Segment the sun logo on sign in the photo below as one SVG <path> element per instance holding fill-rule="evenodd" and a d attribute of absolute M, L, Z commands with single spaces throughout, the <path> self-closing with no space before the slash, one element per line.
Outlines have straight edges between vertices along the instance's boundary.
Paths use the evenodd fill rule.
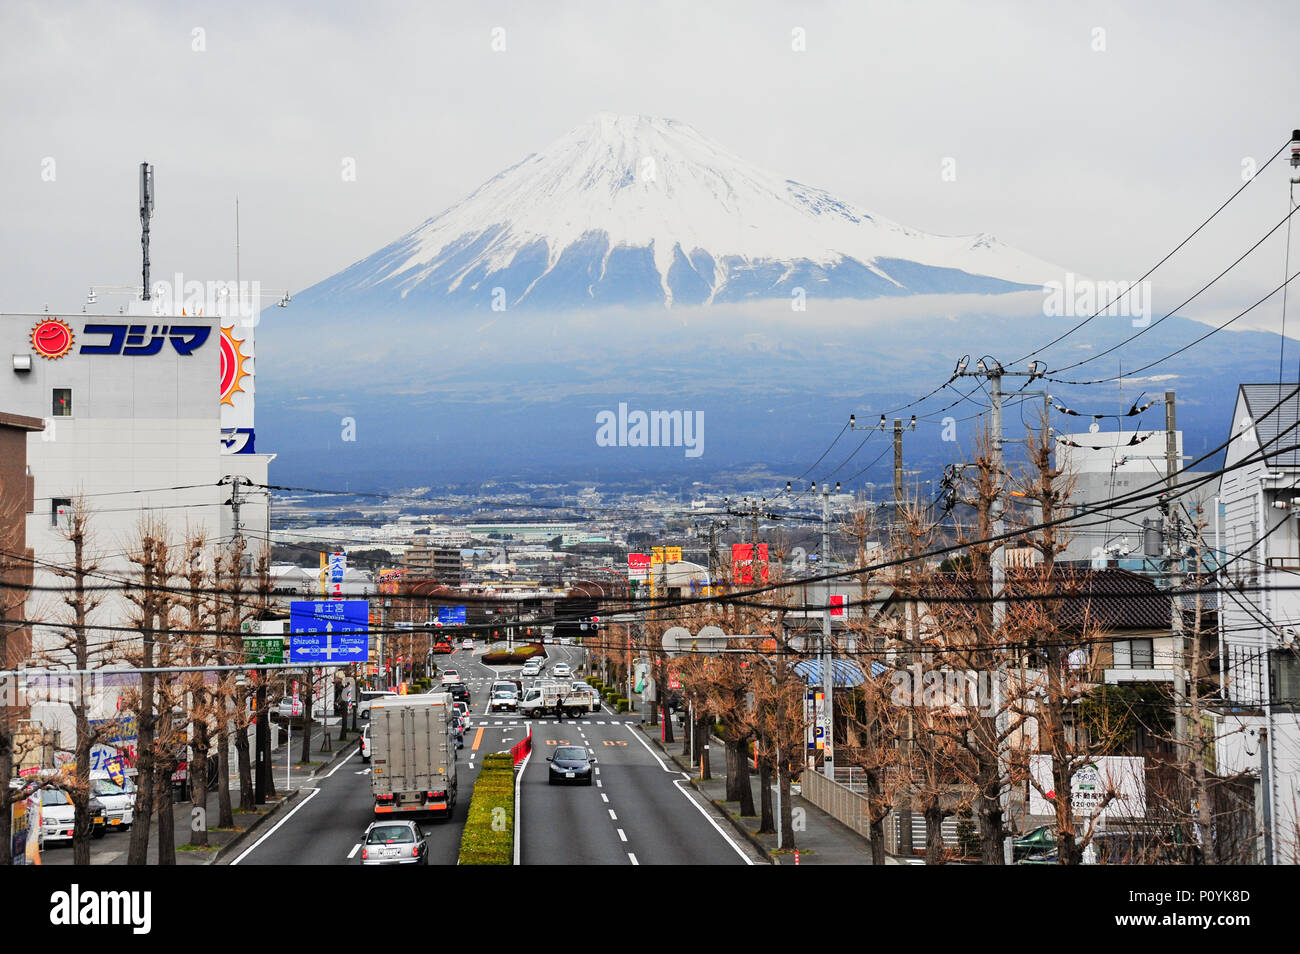
<path fill-rule="evenodd" d="M 37 323 L 31 334 L 31 343 L 36 352 L 44 358 L 52 360 L 63 356 L 72 348 L 74 341 L 74 333 L 68 324 L 58 318 L 47 318 Z"/>
<path fill-rule="evenodd" d="M 234 337 L 233 326 L 229 328 L 222 327 L 220 345 L 220 389 L 221 399 L 220 404 L 233 406 L 233 395 L 238 392 L 243 393 L 242 379 L 250 374 L 244 370 L 244 362 L 249 356 L 242 353 L 240 346 L 243 341 Z"/>

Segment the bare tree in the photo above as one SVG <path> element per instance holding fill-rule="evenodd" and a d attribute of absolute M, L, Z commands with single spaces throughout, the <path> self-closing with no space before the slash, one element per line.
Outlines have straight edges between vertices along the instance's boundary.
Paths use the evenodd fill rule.
<path fill-rule="evenodd" d="M 0 507 L 0 667 L 8 671 L 19 671 L 23 666 L 29 651 L 27 633 L 30 626 L 26 607 L 34 566 L 30 552 L 19 550 L 25 513 L 14 495 L 6 495 L 4 486 L 0 483 L 0 501 L 13 500 Z M 30 796 L 40 783 L 11 787 L 7 784 L 32 749 L 36 734 L 19 732 L 20 721 L 29 709 L 27 691 L 21 676 L 5 676 L 0 682 L 0 779 L 6 783 L 0 798 L 0 867 L 12 863 L 12 806 Z"/>
<path fill-rule="evenodd" d="M 137 779 L 137 794 L 127 864 L 142 865 L 146 863 L 159 779 L 157 749 L 159 715 L 157 685 L 152 669 L 158 657 L 156 647 L 159 636 L 168 633 L 171 623 L 173 598 L 168 588 L 174 574 L 173 559 L 165 528 L 159 520 L 145 517 L 139 526 L 136 543 L 128 554 L 128 559 L 135 568 L 136 577 L 126 589 L 126 597 L 134 607 L 130 624 L 140 633 L 140 649 L 133 656 L 141 671 L 139 690 L 128 696 L 136 715 L 138 740 Z M 168 710 L 164 717 L 170 722 L 172 713 Z"/>
<path fill-rule="evenodd" d="M 58 597 L 61 604 L 58 624 L 51 630 L 49 644 L 34 657 L 48 669 L 72 669 L 67 685 L 59 688 L 58 701 L 66 701 L 71 708 L 74 724 L 73 758 L 70 775 L 62 784 L 74 806 L 75 818 L 73 841 L 74 864 L 90 864 L 89 839 L 94 828 L 90 808 L 90 765 L 92 748 L 110 733 L 91 724 L 91 712 L 101 703 L 96 682 L 87 671 L 115 658 L 117 646 L 113 639 L 97 639 L 92 636 L 91 616 L 103 601 L 100 592 L 99 564 L 91 553 L 93 549 L 90 532 L 91 516 L 83 498 L 76 498 L 59 533 L 71 548 L 69 564 L 52 567 L 52 573 L 67 584 Z"/>

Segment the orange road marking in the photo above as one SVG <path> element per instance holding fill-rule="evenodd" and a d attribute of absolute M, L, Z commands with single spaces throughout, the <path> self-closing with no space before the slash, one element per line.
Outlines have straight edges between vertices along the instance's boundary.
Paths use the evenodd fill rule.
<path fill-rule="evenodd" d="M 471 751 L 476 751 L 479 749 L 484 732 L 484 727 L 478 727 L 474 740 L 471 747 Z"/>

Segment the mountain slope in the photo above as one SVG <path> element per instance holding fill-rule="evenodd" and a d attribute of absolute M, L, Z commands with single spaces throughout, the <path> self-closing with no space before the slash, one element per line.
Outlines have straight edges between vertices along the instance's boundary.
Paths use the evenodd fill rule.
<path fill-rule="evenodd" d="M 789 296 L 799 287 L 811 298 L 862 298 L 936 292 L 1004 292 L 1039 286 L 1062 271 L 986 235 L 947 237 L 920 232 L 859 209 L 821 190 L 762 171 L 707 139 L 686 124 L 667 119 L 601 114 L 491 179 L 466 198 L 370 256 L 295 297 L 303 305 L 388 307 L 434 313 L 510 308 L 565 309 L 610 305 L 703 304 Z"/>

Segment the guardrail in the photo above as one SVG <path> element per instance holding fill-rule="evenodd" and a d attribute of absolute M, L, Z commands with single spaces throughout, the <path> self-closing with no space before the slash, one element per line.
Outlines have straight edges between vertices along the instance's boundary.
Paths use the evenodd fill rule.
<path fill-rule="evenodd" d="M 532 737 L 531 726 L 529 726 L 527 733 L 520 741 L 514 744 L 510 750 L 514 766 L 517 767 L 528 755 L 532 750 Z"/>

